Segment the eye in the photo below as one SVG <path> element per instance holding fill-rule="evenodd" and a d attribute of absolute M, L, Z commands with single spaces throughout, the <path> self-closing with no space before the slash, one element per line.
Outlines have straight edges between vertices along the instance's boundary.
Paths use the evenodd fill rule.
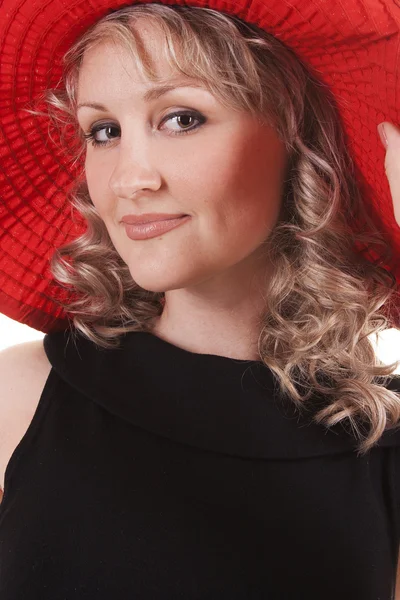
<path fill-rule="evenodd" d="M 93 146 L 100 146 L 109 144 L 111 140 L 107 136 L 117 132 L 117 137 L 120 133 L 119 127 L 112 124 L 100 124 L 93 126 L 87 134 L 83 134 L 83 136 L 87 141 L 87 142 L 91 141 Z M 106 136 L 104 139 L 104 135 Z"/>
<path fill-rule="evenodd" d="M 177 119 L 176 123 L 181 123 L 184 128 L 179 131 L 175 131 L 174 135 L 181 135 L 196 129 L 206 122 L 206 118 L 200 113 L 191 111 L 178 111 L 168 115 L 162 122 L 162 123 L 166 122 L 170 120 Z M 195 126 L 190 126 L 190 121 L 193 121 L 194 118 L 199 123 Z"/>
<path fill-rule="evenodd" d="M 172 129 L 173 133 L 167 135 L 180 135 L 188 133 L 196 129 L 206 122 L 206 118 L 200 113 L 196 111 L 178 111 L 168 115 L 161 123 L 162 124 L 174 119 L 177 119 L 176 123 L 181 123 L 184 128 L 177 131 Z M 83 135 L 87 142 L 91 141 L 93 146 L 104 146 L 109 144 L 121 134 L 119 127 L 111 123 L 102 123 L 92 126 L 89 132 Z M 190 121 L 197 120 L 198 124 L 194 126 L 191 126 Z"/>

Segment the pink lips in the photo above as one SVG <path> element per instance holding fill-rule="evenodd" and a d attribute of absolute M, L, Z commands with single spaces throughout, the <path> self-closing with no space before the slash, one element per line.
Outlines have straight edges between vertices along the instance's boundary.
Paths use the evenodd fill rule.
<path fill-rule="evenodd" d="M 156 213 L 145 213 L 141 214 L 134 215 L 136 214 L 125 215 L 121 220 L 122 222 L 130 224 L 141 224 L 150 222 L 166 220 L 175 219 L 185 216 L 187 216 L 182 213 L 178 214 Z"/>
<path fill-rule="evenodd" d="M 128 220 L 139 220 L 139 217 L 124 217 L 122 221 L 127 235 L 130 239 L 137 240 L 149 239 L 158 236 L 171 230 L 186 222 L 190 219 L 190 215 L 184 215 L 177 218 L 171 218 L 133 224 L 128 222 Z M 151 217 L 156 218 L 159 216 L 155 214 Z"/>

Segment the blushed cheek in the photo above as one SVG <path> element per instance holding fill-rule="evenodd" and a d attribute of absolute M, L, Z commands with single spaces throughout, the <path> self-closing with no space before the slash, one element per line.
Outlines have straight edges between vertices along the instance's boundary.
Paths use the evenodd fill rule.
<path fill-rule="evenodd" d="M 237 228 L 240 223 L 242 228 L 250 228 L 255 233 L 272 229 L 278 218 L 282 201 L 283 184 L 285 165 L 285 156 L 280 147 L 276 148 L 277 154 L 273 156 L 271 148 L 266 146 L 260 148 L 255 144 L 251 145 L 244 144 L 240 152 L 234 153 L 210 167 L 207 180 L 215 182 L 209 194 L 215 199 L 221 210 Z"/>
<path fill-rule="evenodd" d="M 268 239 L 278 220 L 282 203 L 284 168 L 284 161 L 262 161 L 254 155 L 252 162 L 248 157 L 243 162 L 247 168 L 243 168 L 236 178 L 232 183 L 232 190 L 236 190 L 234 204 L 228 209 L 234 214 L 235 228 L 237 232 L 241 234 L 243 242 L 254 248 Z"/>
<path fill-rule="evenodd" d="M 258 153 L 251 154 L 248 161 L 246 161 L 247 171 L 245 176 L 249 183 L 249 194 L 253 199 L 255 206 L 255 212 L 258 212 L 260 220 L 264 221 L 265 225 L 273 227 L 278 219 L 283 199 L 284 180 L 286 171 L 286 153 L 283 147 L 275 143 L 272 147 L 266 147 Z"/>

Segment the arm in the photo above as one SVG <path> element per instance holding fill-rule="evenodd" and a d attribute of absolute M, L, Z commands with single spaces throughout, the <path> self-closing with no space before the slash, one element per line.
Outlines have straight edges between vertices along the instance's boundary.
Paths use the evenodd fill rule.
<path fill-rule="evenodd" d="M 396 578 L 395 592 L 394 599 L 392 600 L 400 600 L 400 551 L 397 565 Z"/>
<path fill-rule="evenodd" d="M 25 433 L 31 421 L 35 411 L 51 367 L 44 350 L 43 340 L 15 345 L 0 352 L 0 490 L 4 490 L 4 476 L 7 465 L 13 452 Z M 0 502 L 4 492 L 0 491 Z"/>

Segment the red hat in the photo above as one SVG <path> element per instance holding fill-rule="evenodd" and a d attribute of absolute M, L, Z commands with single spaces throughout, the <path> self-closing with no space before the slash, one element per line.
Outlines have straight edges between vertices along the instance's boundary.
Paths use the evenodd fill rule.
<path fill-rule="evenodd" d="M 45 332 L 66 328 L 69 320 L 58 301 L 67 299 L 69 294 L 56 283 L 49 270 L 49 261 L 55 249 L 80 235 L 85 228 L 84 223 L 71 216 L 67 192 L 77 174 L 67 163 L 59 142 L 48 134 L 48 123 L 44 117 L 31 116 L 25 109 L 47 88 L 58 87 L 62 74 L 62 56 L 83 31 L 108 12 L 136 2 L 120 0 L 0 0 L 0 311 L 11 318 Z M 191 5 L 219 10 L 265 29 L 290 46 L 330 87 L 337 101 L 349 142 L 350 150 L 363 178 L 360 183 L 367 191 L 365 197 L 382 232 L 387 235 L 395 256 L 400 256 L 400 233 L 394 217 L 389 185 L 384 172 L 384 151 L 377 133 L 377 125 L 383 121 L 400 122 L 400 77 L 399 56 L 400 0 L 181 0 L 163 0 L 162 4 Z M 400 264 L 388 266 L 400 283 Z M 369 252 L 368 259 L 373 260 L 380 257 Z"/>

